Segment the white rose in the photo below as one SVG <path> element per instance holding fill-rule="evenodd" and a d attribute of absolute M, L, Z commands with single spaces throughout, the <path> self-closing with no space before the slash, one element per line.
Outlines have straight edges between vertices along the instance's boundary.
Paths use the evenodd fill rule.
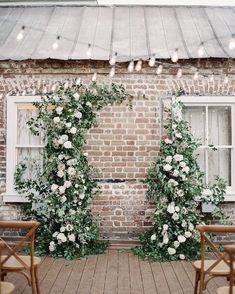
<path fill-rule="evenodd" d="M 174 177 L 178 177 L 179 173 L 179 171 L 175 169 L 173 173 L 173 175 Z"/>
<path fill-rule="evenodd" d="M 56 95 L 54 97 L 53 95 L 53 100 L 56 102 L 58 102 L 60 98 Z"/>
<path fill-rule="evenodd" d="M 58 170 L 63 170 L 61 171 L 65 170 L 65 165 L 63 163 L 59 163 L 58 166 Z"/>
<path fill-rule="evenodd" d="M 59 123 L 60 122 L 60 118 L 58 117 L 54 117 L 53 120 L 54 123 Z"/>
<path fill-rule="evenodd" d="M 60 233 L 56 231 L 56 232 L 53 233 L 52 237 L 55 237 L 53 238 L 58 237 L 56 236 Z"/>
<path fill-rule="evenodd" d="M 69 224 L 67 224 L 66 229 L 68 231 L 72 231 L 73 229 L 73 225 Z"/>
<path fill-rule="evenodd" d="M 55 243 L 54 241 L 51 241 L 49 246 L 49 250 L 52 252 L 55 251 L 55 246 L 56 248 Z"/>
<path fill-rule="evenodd" d="M 164 244 L 168 244 L 169 240 L 168 235 L 166 234 L 164 234 L 163 241 Z"/>
<path fill-rule="evenodd" d="M 179 215 L 176 213 L 175 212 L 172 216 L 172 219 L 176 221 L 179 219 Z"/>
<path fill-rule="evenodd" d="M 184 254 L 180 254 L 179 257 L 182 261 L 183 260 L 185 259 L 185 255 Z"/>
<path fill-rule="evenodd" d="M 86 152 L 82 155 L 87 156 L 88 156 L 88 153 Z"/>
<path fill-rule="evenodd" d="M 175 248 L 173 248 L 169 247 L 168 250 L 169 255 L 174 255 L 176 252 Z"/>
<path fill-rule="evenodd" d="M 58 157 L 59 160 L 62 160 L 64 157 L 61 153 Z"/>
<path fill-rule="evenodd" d="M 169 226 L 166 224 L 163 225 L 163 230 L 166 231 L 168 230 Z"/>
<path fill-rule="evenodd" d="M 67 188 L 71 187 L 72 184 L 71 181 L 65 181 L 64 184 L 65 187 Z"/>
<path fill-rule="evenodd" d="M 51 191 L 54 192 L 58 189 L 58 185 L 54 184 L 52 184 L 51 187 Z"/>
<path fill-rule="evenodd" d="M 74 113 L 74 117 L 80 119 L 82 118 L 82 113 L 79 111 L 77 111 Z"/>
<path fill-rule="evenodd" d="M 165 160 L 167 163 L 171 163 L 172 161 L 172 156 L 167 156 L 165 159 Z"/>
<path fill-rule="evenodd" d="M 174 241 L 174 247 L 177 248 L 181 245 L 180 244 L 179 241 Z"/>
<path fill-rule="evenodd" d="M 62 233 L 60 233 L 57 235 L 57 239 L 64 243 L 64 242 L 68 241 L 67 240 L 66 236 Z"/>
<path fill-rule="evenodd" d="M 170 185 L 177 186 L 178 185 L 178 181 L 177 183 L 174 179 L 170 179 L 168 182 Z"/>
<path fill-rule="evenodd" d="M 173 124 L 172 127 L 174 129 L 176 129 L 177 125 L 175 124 Z"/>
<path fill-rule="evenodd" d="M 180 211 L 180 208 L 177 206 L 175 206 L 175 211 L 178 212 Z"/>
<path fill-rule="evenodd" d="M 66 125 L 66 128 L 71 128 L 72 124 L 71 122 L 67 122 L 69 123 L 66 123 L 65 127 Z"/>
<path fill-rule="evenodd" d="M 76 211 L 72 209 L 70 209 L 69 212 L 70 215 L 75 215 Z"/>
<path fill-rule="evenodd" d="M 183 190 L 179 190 L 176 192 L 178 196 L 182 197 L 184 194 Z"/>
<path fill-rule="evenodd" d="M 60 228 L 60 232 L 65 232 L 66 228 L 63 226 Z M 57 235 L 58 235 L 58 234 L 57 233 Z"/>
<path fill-rule="evenodd" d="M 177 133 L 175 134 L 176 138 L 182 138 L 182 135 L 179 133 Z"/>
<path fill-rule="evenodd" d="M 59 116 L 62 112 L 63 111 L 63 107 L 59 106 L 56 108 L 57 115 L 58 114 Z"/>
<path fill-rule="evenodd" d="M 172 140 L 168 139 L 165 139 L 165 143 L 168 144 L 172 144 L 173 143 Z"/>
<path fill-rule="evenodd" d="M 192 233 L 188 231 L 185 232 L 185 237 L 188 238 L 190 238 L 192 235 Z"/>
<path fill-rule="evenodd" d="M 175 161 L 182 161 L 183 159 L 183 155 L 179 154 L 175 154 L 173 157 Z"/>
<path fill-rule="evenodd" d="M 194 226 L 191 222 L 189 225 L 189 229 L 191 232 L 194 228 Z"/>
<path fill-rule="evenodd" d="M 76 101 L 78 101 L 80 97 L 80 94 L 76 92 L 73 96 L 74 97 Z"/>
<path fill-rule="evenodd" d="M 213 192 L 209 189 L 204 189 L 202 193 L 203 196 L 212 196 L 213 194 Z"/>
<path fill-rule="evenodd" d="M 74 242 L 75 242 L 75 235 L 73 234 L 72 234 L 68 235 L 68 237 L 69 241 Z"/>
<path fill-rule="evenodd" d="M 86 105 L 89 107 L 92 107 L 92 105 L 89 101 L 87 103 L 86 101 Z"/>
<path fill-rule="evenodd" d="M 183 226 L 181 227 L 186 227 L 187 223 L 185 220 L 183 220 L 181 225 Z"/>
<path fill-rule="evenodd" d="M 64 172 L 61 170 L 60 169 L 57 173 L 57 176 L 61 178 L 64 176 Z"/>
<path fill-rule="evenodd" d="M 156 234 L 151 235 L 151 239 L 150 237 L 151 241 L 155 241 L 156 239 Z"/>
<path fill-rule="evenodd" d="M 186 180 L 186 176 L 184 175 L 185 174 L 181 175 L 182 180 L 185 181 Z"/>
<path fill-rule="evenodd" d="M 76 174 L 76 170 L 72 167 L 69 167 L 67 171 L 68 175 L 73 176 L 77 175 Z"/>
<path fill-rule="evenodd" d="M 167 164 L 163 166 L 163 169 L 166 171 L 170 171 L 172 168 L 172 166 L 168 164 Z"/>
<path fill-rule="evenodd" d="M 188 174 L 190 169 L 189 168 L 188 166 L 185 167 L 181 170 L 183 171 L 187 174 Z"/>
<path fill-rule="evenodd" d="M 77 128 L 76 127 L 72 127 L 70 130 L 71 135 L 72 134 L 76 134 L 77 130 Z"/>
<path fill-rule="evenodd" d="M 183 161 L 182 160 L 179 164 L 182 168 L 186 167 L 186 163 Z"/>
<path fill-rule="evenodd" d="M 172 202 L 168 205 L 167 209 L 168 213 L 173 214 L 175 211 L 175 204 L 176 203 Z"/>
<path fill-rule="evenodd" d="M 64 148 L 69 149 L 73 148 L 72 147 L 72 143 L 69 141 L 67 141 L 63 144 Z"/>
<path fill-rule="evenodd" d="M 180 243 L 184 243 L 186 240 L 186 238 L 184 236 L 180 235 L 178 236 L 178 240 Z"/>
<path fill-rule="evenodd" d="M 85 195 L 84 193 L 81 193 L 79 196 L 80 199 L 84 199 Z"/>
<path fill-rule="evenodd" d="M 61 203 L 65 203 L 67 199 L 66 196 L 62 196 L 60 200 L 61 200 Z"/>
<path fill-rule="evenodd" d="M 67 189 L 63 186 L 60 186 L 59 189 L 60 194 L 64 194 L 65 193 L 65 189 Z"/>

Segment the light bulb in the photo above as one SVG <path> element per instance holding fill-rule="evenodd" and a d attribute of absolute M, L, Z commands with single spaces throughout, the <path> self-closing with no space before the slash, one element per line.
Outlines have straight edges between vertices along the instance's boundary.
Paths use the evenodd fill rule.
<path fill-rule="evenodd" d="M 228 84 L 229 80 L 228 75 L 226 75 L 224 79 L 224 84 Z"/>
<path fill-rule="evenodd" d="M 110 59 L 109 61 L 110 65 L 114 66 L 116 63 L 117 51 Z"/>
<path fill-rule="evenodd" d="M 69 86 L 69 82 L 67 80 L 64 85 L 64 88 L 65 90 L 68 89 Z"/>
<path fill-rule="evenodd" d="M 153 67 L 154 66 L 156 61 L 155 58 L 155 54 L 149 59 L 149 63 L 148 63 L 150 67 Z"/>
<path fill-rule="evenodd" d="M 179 58 L 178 55 L 178 49 L 175 49 L 175 50 L 172 55 L 171 57 L 171 61 L 175 63 L 177 62 Z"/>
<path fill-rule="evenodd" d="M 81 78 L 77 78 L 76 81 L 76 85 L 80 85 L 81 83 Z"/>
<path fill-rule="evenodd" d="M 198 49 L 198 55 L 200 58 L 204 56 L 205 52 L 204 44 L 202 41 Z"/>
<path fill-rule="evenodd" d="M 91 58 L 91 44 L 88 44 L 88 48 L 86 52 L 86 54 L 88 58 Z"/>
<path fill-rule="evenodd" d="M 112 77 L 110 78 L 114 77 L 115 73 L 115 67 L 113 66 L 110 71 L 109 73 L 109 77 Z"/>
<path fill-rule="evenodd" d="M 214 80 L 214 74 L 212 74 L 209 78 L 209 82 L 211 82 L 211 84 Z"/>
<path fill-rule="evenodd" d="M 20 94 L 17 90 L 16 96 L 19 96 Z"/>
<path fill-rule="evenodd" d="M 26 90 L 23 90 L 22 95 L 23 96 L 27 95 L 26 94 Z"/>
<path fill-rule="evenodd" d="M 137 71 L 141 71 L 142 67 L 142 61 L 143 60 L 139 59 L 135 67 L 136 72 Z"/>
<path fill-rule="evenodd" d="M 230 50 L 234 50 L 235 48 L 235 35 L 233 34 L 229 42 L 229 48 Z"/>
<path fill-rule="evenodd" d="M 92 82 L 96 82 L 97 78 L 97 73 L 95 71 L 92 77 Z"/>
<path fill-rule="evenodd" d="M 59 46 L 58 41 L 60 40 L 60 36 L 57 36 L 56 40 L 53 44 L 52 46 L 53 50 L 57 50 Z"/>
<path fill-rule="evenodd" d="M 162 73 L 163 69 L 163 65 L 160 64 L 157 68 L 156 72 L 158 76 L 159 75 Z"/>
<path fill-rule="evenodd" d="M 194 74 L 193 78 L 194 80 L 198 80 L 199 76 L 199 74 L 198 69 Z"/>
<path fill-rule="evenodd" d="M 43 89 L 43 93 L 46 94 L 47 93 L 47 89 L 46 85 Z"/>
<path fill-rule="evenodd" d="M 25 26 L 22 26 L 21 30 L 20 31 L 17 36 L 17 41 L 21 41 L 22 40 L 24 36 Z"/>
<path fill-rule="evenodd" d="M 182 76 L 182 69 L 180 67 L 177 72 L 177 78 L 181 78 Z"/>
<path fill-rule="evenodd" d="M 34 88 L 32 92 L 32 95 L 36 95 L 36 89 Z"/>
<path fill-rule="evenodd" d="M 128 72 L 131 72 L 129 73 L 133 72 L 134 68 L 134 62 L 135 61 L 131 60 L 128 66 Z"/>
<path fill-rule="evenodd" d="M 54 91 L 55 93 L 57 86 L 56 84 L 53 84 L 51 89 L 53 93 Z"/>

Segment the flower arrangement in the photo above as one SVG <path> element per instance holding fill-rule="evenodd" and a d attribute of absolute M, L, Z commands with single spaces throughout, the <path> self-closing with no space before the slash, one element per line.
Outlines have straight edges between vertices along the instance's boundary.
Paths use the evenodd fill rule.
<path fill-rule="evenodd" d="M 99 191 L 97 181 L 92 177 L 93 169 L 89 163 L 83 149 L 86 142 L 86 133 L 96 122 L 97 111 L 109 104 L 124 102 L 128 97 L 122 86 L 112 84 L 110 88 L 93 83 L 88 86 L 75 82 L 69 87 L 67 82 L 58 86 L 55 92 L 42 97 L 42 101 L 34 104 L 38 110 L 38 115 L 27 123 L 34 135 L 40 135 L 43 131 L 45 147 L 43 153 L 43 166 L 37 165 L 37 176 L 33 178 L 26 178 L 25 173 L 27 166 L 26 162 L 21 162 L 17 167 L 15 175 L 15 186 L 18 192 L 25 195 L 28 199 L 25 209 L 26 216 L 36 218 L 41 222 L 36 241 L 37 250 L 43 254 L 47 252 L 56 257 L 74 258 L 91 253 L 97 253 L 103 250 L 106 244 L 98 241 L 99 231 L 91 212 L 91 203 L 93 195 Z"/>
<path fill-rule="evenodd" d="M 168 114 L 168 122 L 165 128 L 168 137 L 161 141 L 160 152 L 160 157 L 152 165 L 149 169 L 146 180 L 148 186 L 147 195 L 149 200 L 153 201 L 156 207 L 153 219 L 153 227 L 145 234 L 141 238 L 141 246 L 134 249 L 134 252 L 144 258 L 163 261 L 191 259 L 197 256 L 200 250 L 199 237 L 195 229 L 196 225 L 201 224 L 206 221 L 206 216 L 201 213 L 201 204 L 211 202 L 215 207 L 214 212 L 218 217 L 218 206 L 223 199 L 226 185 L 224 180 L 218 177 L 213 185 L 204 183 L 204 176 L 200 169 L 198 164 L 196 151 L 200 144 L 192 135 L 188 123 L 182 119 L 184 105 L 179 101 L 178 96 L 172 98 L 172 108 L 166 110 Z"/>

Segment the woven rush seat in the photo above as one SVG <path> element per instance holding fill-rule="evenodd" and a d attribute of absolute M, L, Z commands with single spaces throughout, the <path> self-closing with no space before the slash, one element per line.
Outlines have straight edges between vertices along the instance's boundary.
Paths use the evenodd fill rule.
<path fill-rule="evenodd" d="M 217 290 L 217 294 L 229 294 L 229 286 L 223 286 L 225 287 L 221 287 Z M 232 294 L 235 294 L 235 287 L 233 287 L 233 291 Z"/>
<path fill-rule="evenodd" d="M 0 293 L 3 294 L 9 294 L 13 293 L 13 292 L 15 288 L 13 284 L 6 282 L 0 282 Z"/>
<path fill-rule="evenodd" d="M 24 269 L 24 267 L 22 263 L 13 256 L 11 256 L 4 264 L 2 267 L 3 270 L 15 270 L 19 269 L 20 270 Z M 26 256 L 18 255 L 19 259 L 20 258 L 29 268 L 31 264 L 31 261 L 30 256 Z M 33 261 L 34 259 L 34 266 L 36 266 L 40 264 L 41 260 L 41 258 L 34 256 Z M 1 260 L 3 261 L 6 257 L 6 255 L 2 255 Z"/>
<path fill-rule="evenodd" d="M 227 264 L 222 260 L 212 269 L 210 271 L 211 274 L 219 275 L 223 275 L 228 276 L 230 272 L 230 268 L 229 268 L 228 264 Z M 216 262 L 216 260 L 204 260 L 204 270 L 202 271 L 206 272 L 210 267 L 210 266 Z M 198 260 L 194 262 L 193 265 L 195 268 L 195 269 L 200 270 L 201 268 L 201 260 Z"/>

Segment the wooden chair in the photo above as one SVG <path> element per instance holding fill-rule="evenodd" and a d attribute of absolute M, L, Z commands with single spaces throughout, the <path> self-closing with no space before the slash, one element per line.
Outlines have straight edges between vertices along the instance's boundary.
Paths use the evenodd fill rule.
<path fill-rule="evenodd" d="M 12 283 L 4 282 L 0 281 L 0 294 L 9 294 L 13 293 L 13 292 L 15 288 L 13 284 Z M 5 245 L 4 242 L 0 241 L 0 258 L 2 255 L 2 249 L 3 249 Z M 0 277 L 2 272 L 1 264 L 0 262 Z"/>
<path fill-rule="evenodd" d="M 11 236 L 11 242 L 14 241 L 11 245 L 10 241 L 6 243 L 6 239 L 4 237 L 0 237 L 0 241 L 3 241 L 6 247 L 7 251 L 7 255 L 2 255 L 1 260 L 2 271 L 1 280 L 3 280 L 5 275 L 9 272 L 17 272 L 23 274 L 27 278 L 28 282 L 32 289 L 32 294 L 39 294 L 38 271 L 38 267 L 41 261 L 39 257 L 34 257 L 35 232 L 40 223 L 33 221 L 0 221 L 0 230 L 17 230 L 25 233 L 20 238 Z M 25 255 L 20 252 L 26 244 L 29 244 L 30 255 Z M 29 271 L 29 274 L 26 272 Z"/>
<path fill-rule="evenodd" d="M 235 294 L 234 277 L 234 268 L 235 250 L 235 245 L 226 245 L 228 246 L 224 246 L 224 251 L 228 254 L 229 258 L 230 266 L 230 276 L 229 280 L 230 280 L 229 286 L 227 286 L 221 287 L 217 289 L 217 294 Z"/>
<path fill-rule="evenodd" d="M 195 228 L 199 231 L 201 240 L 201 260 L 194 261 L 193 265 L 196 271 L 195 283 L 194 294 L 202 294 L 206 288 L 208 283 L 212 278 L 220 276 L 229 277 L 230 273 L 230 268 L 229 261 L 226 253 L 221 251 L 210 239 L 207 234 L 230 234 L 235 233 L 235 226 L 211 225 L 207 225 L 203 226 L 198 226 Z M 207 246 L 214 254 L 216 259 L 206 259 L 206 254 Z M 199 293 L 198 290 L 198 284 L 199 286 Z"/>

